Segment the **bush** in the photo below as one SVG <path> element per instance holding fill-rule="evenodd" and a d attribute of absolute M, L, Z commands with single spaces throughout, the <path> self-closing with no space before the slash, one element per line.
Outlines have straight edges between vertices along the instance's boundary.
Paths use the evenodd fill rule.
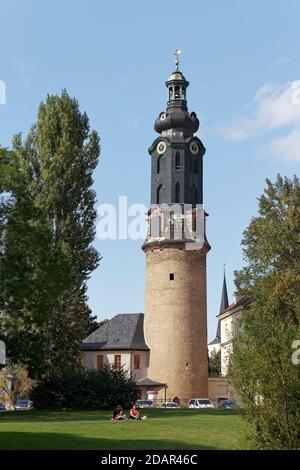
<path fill-rule="evenodd" d="M 46 377 L 40 381 L 30 395 L 36 409 L 96 409 L 109 407 L 113 407 L 117 404 L 127 407 L 139 397 L 138 387 L 136 383 L 125 371 L 116 369 L 110 366 L 106 366 L 101 370 L 87 369 L 70 370 L 66 371 Z"/>

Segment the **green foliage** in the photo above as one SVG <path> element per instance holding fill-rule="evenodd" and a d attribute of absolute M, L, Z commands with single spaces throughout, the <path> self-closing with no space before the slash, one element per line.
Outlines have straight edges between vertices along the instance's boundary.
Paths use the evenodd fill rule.
<path fill-rule="evenodd" d="M 100 256 L 92 245 L 95 234 L 95 222 L 96 216 L 92 174 L 97 164 L 100 151 L 98 134 L 90 130 L 87 114 L 80 112 L 78 102 L 63 90 L 60 96 L 48 96 L 45 103 L 40 103 L 37 120 L 23 143 L 20 134 L 14 138 L 13 152 L 0 149 L 0 318 L 0 333 L 6 341 L 8 357 L 27 364 L 31 375 L 37 377 L 65 367 L 77 366 L 80 361 L 80 346 L 82 338 L 87 335 L 94 326 L 94 319 L 87 304 L 87 281 L 91 273 L 99 264 Z"/>
<path fill-rule="evenodd" d="M 258 216 L 252 218 L 251 222 L 248 227 L 244 232 L 242 242 L 244 258 L 246 262 L 246 266 L 241 270 L 235 272 L 235 283 L 239 293 L 251 294 L 258 280 L 272 272 L 281 272 L 287 270 L 300 274 L 299 236 L 300 232 L 300 185 L 299 180 L 295 175 L 293 180 L 278 175 L 274 185 L 268 178 L 266 181 L 266 187 L 264 193 L 259 199 Z"/>
<path fill-rule="evenodd" d="M 27 368 L 23 364 L 19 363 L 17 364 L 12 364 L 4 369 L 1 376 L 0 385 L 0 396 L 9 397 L 9 398 L 13 404 L 19 399 L 27 399 L 29 396 L 35 385 L 35 381 L 29 377 Z"/>
<path fill-rule="evenodd" d="M 125 371 L 119 370 L 109 366 L 105 366 L 102 370 L 87 369 L 79 368 L 76 370 L 66 370 L 61 373 L 51 375 L 42 379 L 33 391 L 31 395 L 35 408 L 44 409 L 97 409 L 107 407 L 113 407 L 119 404 L 125 407 L 129 407 L 131 403 L 135 402 L 139 395 L 138 388 L 135 381 L 129 377 Z"/>
<path fill-rule="evenodd" d="M 209 375 L 212 376 L 217 376 L 221 374 L 221 350 L 217 351 L 214 349 L 208 358 L 208 365 Z"/>
<path fill-rule="evenodd" d="M 61 248 L 53 245 L 51 231 L 43 215 L 42 208 L 37 208 L 33 197 L 28 188 L 29 184 L 26 176 L 22 171 L 20 161 L 15 153 L 0 148 L 0 192 L 1 196 L 0 215 L 1 222 L 0 229 L 0 325 L 0 333 L 6 343 L 10 359 L 14 362 L 21 362 L 28 366 L 31 375 L 37 375 L 44 370 L 43 364 L 44 352 L 43 328 L 56 304 L 57 299 L 70 283 L 70 267 L 66 256 Z"/>
<path fill-rule="evenodd" d="M 292 181 L 278 177 L 274 185 L 267 181 L 266 193 L 259 200 L 259 216 L 253 219 L 245 232 L 243 242 L 247 266 L 235 276 L 238 289 L 251 295 L 253 301 L 250 311 L 246 313 L 242 323 L 243 333 L 235 339 L 230 367 L 230 376 L 235 388 L 242 400 L 252 427 L 251 437 L 256 448 L 265 449 L 300 449 L 300 366 L 292 363 L 292 342 L 300 338 L 300 246 L 299 242 L 300 226 L 300 187 L 297 177 Z"/>

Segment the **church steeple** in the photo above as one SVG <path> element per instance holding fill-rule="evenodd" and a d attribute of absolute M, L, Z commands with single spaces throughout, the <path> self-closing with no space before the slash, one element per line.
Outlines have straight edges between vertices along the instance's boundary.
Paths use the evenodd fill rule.
<path fill-rule="evenodd" d="M 224 269 L 223 285 L 222 290 L 221 301 L 219 315 L 220 315 L 227 309 L 229 305 L 227 289 L 225 267 Z M 218 319 L 216 334 L 216 336 L 214 340 L 209 343 L 209 347 L 210 346 L 217 344 L 221 342 L 221 321 L 222 320 Z"/>
<path fill-rule="evenodd" d="M 224 274 L 223 281 L 222 294 L 221 299 L 220 310 L 219 314 L 223 313 L 228 307 L 229 305 L 227 288 L 226 279 L 225 267 L 224 269 Z"/>

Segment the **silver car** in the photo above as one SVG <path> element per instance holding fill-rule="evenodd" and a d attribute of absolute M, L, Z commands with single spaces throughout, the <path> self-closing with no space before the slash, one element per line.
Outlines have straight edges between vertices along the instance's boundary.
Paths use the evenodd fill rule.
<path fill-rule="evenodd" d="M 28 410 L 32 408 L 32 402 L 29 400 L 17 400 L 14 408 L 19 411 L 22 410 Z"/>
<path fill-rule="evenodd" d="M 170 409 L 177 409 L 181 407 L 176 403 L 171 401 L 169 402 L 165 402 L 161 404 L 161 408 Z"/>
<path fill-rule="evenodd" d="M 154 400 L 149 400 L 145 399 L 145 400 L 140 399 L 142 400 L 137 400 L 136 405 L 137 408 L 155 408 L 156 406 L 156 404 Z"/>
<path fill-rule="evenodd" d="M 212 402 L 207 398 L 196 398 L 189 400 L 188 407 L 191 408 L 200 409 L 215 408 Z"/>

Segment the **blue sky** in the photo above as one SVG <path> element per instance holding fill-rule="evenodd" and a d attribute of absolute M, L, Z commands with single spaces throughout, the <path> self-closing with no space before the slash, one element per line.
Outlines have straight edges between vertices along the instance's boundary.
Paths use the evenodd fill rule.
<path fill-rule="evenodd" d="M 129 204 L 138 202 L 148 205 L 150 194 L 150 160 L 147 150 L 156 136 L 153 127 L 155 118 L 166 107 L 167 95 L 164 83 L 174 68 L 174 52 L 176 47 L 182 48 L 181 68 L 190 83 L 188 94 L 189 111 L 196 111 L 202 124 L 198 133 L 206 148 L 204 182 L 205 208 L 208 213 L 207 234 L 212 249 L 208 256 L 208 303 L 209 339 L 214 335 L 221 294 L 223 263 L 226 263 L 229 297 L 234 292 L 233 271 L 243 265 L 240 242 L 242 233 L 257 209 L 257 197 L 262 193 L 265 176 L 274 179 L 277 173 L 289 176 L 299 172 L 300 156 L 300 102 L 298 90 L 300 46 L 299 31 L 300 4 L 298 0 L 242 0 L 206 0 L 116 1 L 0 0 L 0 78 L 6 85 L 6 104 L 0 106 L 0 145 L 10 146 L 12 136 L 21 130 L 25 136 L 36 117 L 37 107 L 48 93 L 58 93 L 63 88 L 78 99 L 82 109 L 89 114 L 91 126 L 99 132 L 102 144 L 101 161 L 95 175 L 95 186 L 99 203 L 116 203 L 119 195 L 127 195 Z M 94 241 L 104 258 L 89 282 L 90 305 L 99 319 L 108 318 L 117 313 L 143 311 L 145 259 L 140 240 Z"/>

